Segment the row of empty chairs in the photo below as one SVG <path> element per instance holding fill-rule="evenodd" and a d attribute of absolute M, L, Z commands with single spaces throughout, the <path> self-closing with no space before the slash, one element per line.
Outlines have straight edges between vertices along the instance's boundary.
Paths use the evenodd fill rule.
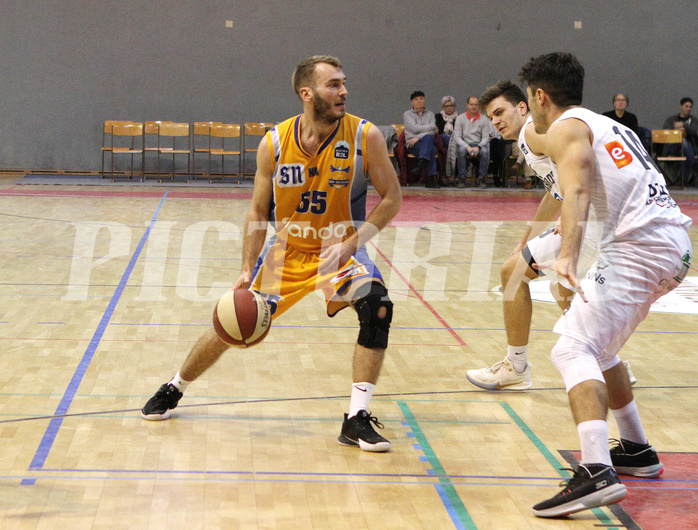
<path fill-rule="evenodd" d="M 238 124 L 228 124 L 220 122 L 194 122 L 193 125 L 168 121 L 147 121 L 143 123 L 130 121 L 106 120 L 103 127 L 101 177 L 115 180 L 117 176 L 132 179 L 140 156 L 140 174 L 142 181 L 151 176 L 159 180 L 174 179 L 178 176 L 225 180 L 226 176 L 234 176 L 239 182 L 247 174 L 254 174 L 246 171 L 245 156 L 256 152 L 260 137 L 273 127 L 274 123 L 245 123 L 243 128 Z M 115 157 L 130 156 L 129 172 L 115 171 Z M 237 157 L 237 172 L 226 172 L 226 160 L 230 157 Z M 178 158 L 186 158 L 186 172 L 177 166 Z M 154 167 L 147 167 L 148 158 L 155 158 Z M 218 164 L 220 171 L 212 172 L 212 161 Z M 107 156 L 109 161 L 109 171 L 105 170 Z M 202 156 L 207 158 L 202 168 Z M 170 167 L 166 170 L 162 169 L 164 164 Z M 197 154 L 199 159 L 199 166 L 197 169 Z"/>

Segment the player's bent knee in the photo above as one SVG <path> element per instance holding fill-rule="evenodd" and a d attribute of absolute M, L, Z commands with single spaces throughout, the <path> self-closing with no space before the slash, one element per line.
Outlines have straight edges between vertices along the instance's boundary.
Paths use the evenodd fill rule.
<path fill-rule="evenodd" d="M 360 287 L 357 293 L 358 298 L 353 304 L 359 318 L 360 328 L 357 343 L 365 348 L 387 348 L 389 331 L 392 318 L 393 305 L 388 296 L 387 289 L 381 283 L 373 282 L 369 285 Z"/>
<path fill-rule="evenodd" d="M 596 380 L 606 383 L 597 359 L 591 350 L 588 345 L 578 340 L 562 335 L 552 350 L 551 357 L 553 362 L 563 378 L 567 392 L 580 383 L 589 380 Z"/>

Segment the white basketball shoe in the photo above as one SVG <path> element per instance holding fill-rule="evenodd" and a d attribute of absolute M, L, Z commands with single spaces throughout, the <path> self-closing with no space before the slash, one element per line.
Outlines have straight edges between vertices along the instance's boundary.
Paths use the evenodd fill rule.
<path fill-rule="evenodd" d="M 528 362 L 523 373 L 519 374 L 505 356 L 504 360 L 497 363 L 491 367 L 466 371 L 466 377 L 471 383 L 481 388 L 488 390 L 525 390 L 532 387 L 532 365 Z"/>

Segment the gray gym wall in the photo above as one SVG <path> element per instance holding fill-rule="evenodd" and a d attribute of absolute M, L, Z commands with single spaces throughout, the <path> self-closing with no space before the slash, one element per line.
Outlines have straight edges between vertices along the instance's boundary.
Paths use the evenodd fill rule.
<path fill-rule="evenodd" d="M 349 111 L 379 124 L 401 122 L 412 90 L 426 91 L 428 108 L 437 112 L 441 95 L 453 94 L 463 112 L 467 98 L 501 78 L 515 76 L 520 66 L 531 56 L 559 49 L 576 53 L 586 67 L 585 106 L 600 112 L 610 110 L 612 94 L 622 90 L 630 95 L 629 111 L 637 113 L 641 127 L 658 128 L 669 114 L 677 112 L 681 96 L 697 96 L 698 2 L 694 0 L 581 1 L 519 1 L 485 0 L 458 1 L 372 0 L 339 1 L 125 0 L 114 2 L 94 0 L 1 0 L 0 9 L 0 169 L 99 170 L 102 123 L 108 119 L 232 122 L 279 121 L 300 112 L 300 105 L 289 84 L 293 67 L 307 55 L 334 54 L 343 61 L 348 78 Z"/>

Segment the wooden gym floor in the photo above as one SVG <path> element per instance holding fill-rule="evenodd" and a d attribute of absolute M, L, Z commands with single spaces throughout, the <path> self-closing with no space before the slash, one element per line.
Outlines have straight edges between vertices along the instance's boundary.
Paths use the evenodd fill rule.
<path fill-rule="evenodd" d="M 696 314 L 651 313 L 622 351 L 638 380 L 635 392 L 651 443 L 658 449 L 667 469 L 660 480 L 624 479 L 629 496 L 616 507 L 584 512 L 559 521 L 533 518 L 530 506 L 554 494 L 579 446 L 561 380 L 548 357 L 557 336 L 550 331 L 559 313 L 554 304 L 535 302 L 529 359 L 534 366 L 534 388 L 527 392 L 482 392 L 465 380 L 466 369 L 488 366 L 504 357 L 506 343 L 497 288 L 500 263 L 519 239 L 543 192 L 405 191 L 405 205 L 398 218 L 368 246 L 386 279 L 396 306 L 388 353 L 372 406 L 394 448 L 388 454 L 372 454 L 337 445 L 342 415 L 347 409 L 351 378 L 351 354 L 357 331 L 356 316 L 348 310 L 328 320 L 320 298 L 310 295 L 276 322 L 266 341 L 253 349 L 231 351 L 189 389 L 169 422 L 144 422 L 138 413 L 146 400 L 175 373 L 195 340 L 209 325 L 213 304 L 237 277 L 244 220 L 250 189 L 176 189 L 141 187 L 17 186 L 10 177 L 0 177 L 0 221 L 2 228 L 0 342 L 0 528 L 146 528 L 489 529 L 696 528 L 698 492 L 698 375 L 695 359 Z M 698 219 L 698 193 L 674 194 L 686 214 Z M 684 295 L 687 305 L 698 303 L 695 287 Z"/>

